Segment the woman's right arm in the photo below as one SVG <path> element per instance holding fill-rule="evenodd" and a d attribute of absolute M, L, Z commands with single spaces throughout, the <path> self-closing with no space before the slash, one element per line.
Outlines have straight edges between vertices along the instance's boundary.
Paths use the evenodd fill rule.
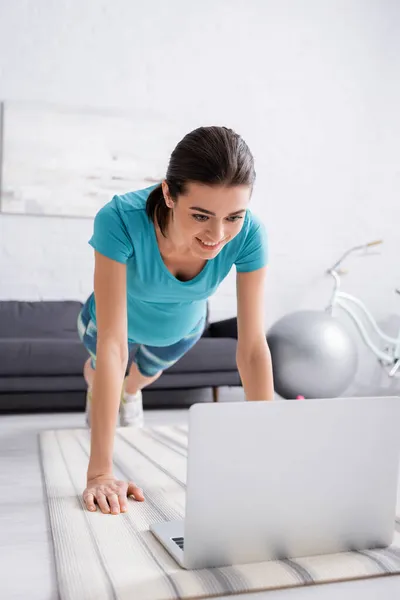
<path fill-rule="evenodd" d="M 122 387 L 126 371 L 128 358 L 126 280 L 126 265 L 111 259 L 95 251 L 94 289 L 96 308 L 97 335 L 96 368 L 92 389 L 91 412 L 91 449 L 87 477 L 88 485 L 84 495 L 85 502 L 88 508 L 93 510 L 95 499 L 103 512 L 110 512 L 109 507 L 119 509 L 111 512 L 119 512 L 120 504 L 122 509 L 126 508 L 127 493 L 133 494 L 138 500 L 143 500 L 141 492 L 133 483 L 117 482 L 113 476 L 113 458 L 114 438 Z"/>
<path fill-rule="evenodd" d="M 96 363 L 96 370 L 92 390 L 91 415 L 91 452 L 88 473 L 88 478 L 112 472 L 113 442 L 122 387 L 128 360 L 127 327 L 126 274 L 126 265 L 113 260 L 95 251 L 94 289 L 96 308 L 97 336 Z"/>

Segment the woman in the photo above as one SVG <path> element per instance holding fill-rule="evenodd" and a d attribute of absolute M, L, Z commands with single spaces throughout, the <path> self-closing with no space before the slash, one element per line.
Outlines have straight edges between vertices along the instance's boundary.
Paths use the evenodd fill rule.
<path fill-rule="evenodd" d="M 91 449 L 84 500 L 88 510 L 96 510 L 95 501 L 102 512 L 116 514 L 127 509 L 127 496 L 132 495 L 141 502 L 144 494 L 134 483 L 116 480 L 112 471 L 113 442 L 118 410 L 121 414 L 121 425 L 141 426 L 143 422 L 141 390 L 154 381 L 193 346 L 201 336 L 205 323 L 207 298 L 214 293 L 234 264 L 237 271 L 238 342 L 237 347 L 237 365 L 247 400 L 269 400 L 273 398 L 273 383 L 271 359 L 265 336 L 264 317 L 264 282 L 267 259 L 266 235 L 263 224 L 247 209 L 255 180 L 254 161 L 249 148 L 240 136 L 226 127 L 201 127 L 186 135 L 172 152 L 165 181 L 149 188 L 116 196 L 97 213 L 90 243 L 95 250 L 94 292 L 85 303 L 78 320 L 79 333 L 90 354 L 84 368 L 91 422 Z M 136 353 L 125 380 L 129 352 L 134 348 Z"/>

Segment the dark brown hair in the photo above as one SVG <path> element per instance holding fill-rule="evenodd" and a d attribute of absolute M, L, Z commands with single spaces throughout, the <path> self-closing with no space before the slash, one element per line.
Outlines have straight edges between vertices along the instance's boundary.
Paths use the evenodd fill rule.
<path fill-rule="evenodd" d="M 225 127 L 211 126 L 209 127 L 200 127 L 189 133 L 177 144 L 171 155 L 165 180 L 168 185 L 169 192 L 173 200 L 177 201 L 179 194 L 185 194 L 188 182 L 197 182 L 210 185 L 222 185 L 226 186 L 247 185 L 252 188 L 255 180 L 254 159 L 247 145 L 241 137 L 231 129 Z M 157 221 L 161 231 L 164 237 L 170 209 L 166 206 L 161 185 L 159 185 L 149 195 L 146 205 L 146 213 L 153 222 Z"/>

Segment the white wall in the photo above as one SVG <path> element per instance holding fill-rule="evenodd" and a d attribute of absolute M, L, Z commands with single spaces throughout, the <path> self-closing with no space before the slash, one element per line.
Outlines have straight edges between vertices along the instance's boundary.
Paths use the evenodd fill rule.
<path fill-rule="evenodd" d="M 177 123 L 177 139 L 196 126 L 208 124 L 228 125 L 242 134 L 255 154 L 258 177 L 252 208 L 265 219 L 270 235 L 270 267 L 266 304 L 267 325 L 288 311 L 325 304 L 330 287 L 323 270 L 350 246 L 381 237 L 386 241 L 379 256 L 351 260 L 346 289 L 363 296 L 380 321 L 397 322 L 393 315 L 400 313 L 400 296 L 394 296 L 393 288 L 400 285 L 398 258 L 400 254 L 400 123 L 398 109 L 400 102 L 400 5 L 395 0 L 265 1 L 208 0 L 193 4 L 182 0 L 139 2 L 128 0 L 48 0 L 40 2 L 24 0 L 0 1 L 0 95 L 1 99 L 55 102 L 66 105 L 128 109 L 145 115 L 161 114 Z M 0 215 L 0 299 L 85 298 L 92 288 L 92 253 L 87 241 L 91 232 L 91 220 Z M 212 301 L 212 319 L 235 314 L 234 276 L 228 278 Z M 364 358 L 364 376 L 376 363 Z"/>

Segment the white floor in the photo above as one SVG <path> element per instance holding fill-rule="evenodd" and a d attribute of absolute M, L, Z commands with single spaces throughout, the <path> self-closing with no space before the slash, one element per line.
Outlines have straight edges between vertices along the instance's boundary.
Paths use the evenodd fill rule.
<path fill-rule="evenodd" d="M 84 427 L 84 414 L 57 414 L 12 416 L 0 416 L 0 599 L 5 600 L 54 600 L 59 598 L 56 585 L 51 537 L 43 496 L 42 478 L 38 452 L 38 432 L 45 429 Z M 243 600 L 337 600 L 376 599 L 389 600 L 400 599 L 400 576 L 393 576 L 312 587 L 242 595 L 237 597 Z M 186 423 L 187 410 L 146 411 L 146 424 Z M 240 399 L 238 395 L 239 391 L 222 390 L 222 400 Z"/>

